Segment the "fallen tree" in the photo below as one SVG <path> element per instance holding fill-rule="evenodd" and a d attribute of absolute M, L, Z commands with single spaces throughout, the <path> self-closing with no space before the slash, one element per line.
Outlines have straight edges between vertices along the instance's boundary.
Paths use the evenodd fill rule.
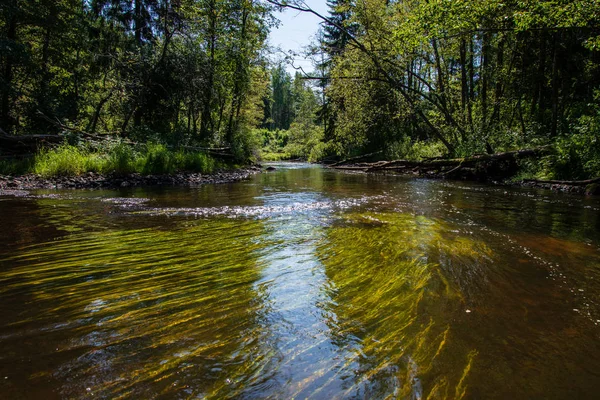
<path fill-rule="evenodd" d="M 9 135 L 0 128 L 0 150 L 3 154 L 10 155 L 21 155 L 34 153 L 41 148 L 47 146 L 61 143 L 64 139 L 62 136 L 56 135 Z"/>
<path fill-rule="evenodd" d="M 381 150 L 374 152 L 354 157 L 342 160 L 334 163 L 330 165 L 330 167 L 334 167 L 350 163 L 356 161 L 361 160 L 383 153 L 383 152 L 384 151 Z"/>
<path fill-rule="evenodd" d="M 585 186 L 597 183 L 600 183 L 600 177 L 584 180 L 546 180 L 528 179 L 524 179 L 523 182 L 526 183 L 542 184 L 549 185 L 560 185 L 581 186 Z"/>
<path fill-rule="evenodd" d="M 540 156 L 548 153 L 552 150 L 551 146 L 542 146 L 537 148 L 512 151 L 493 154 L 483 154 L 462 158 L 424 160 L 426 161 L 403 160 L 381 161 L 373 163 L 362 163 L 346 165 L 334 165 L 329 167 L 336 169 L 355 170 L 367 172 L 378 172 L 389 171 L 419 175 L 458 179 L 492 180 L 510 178 L 518 169 L 517 159 Z"/>

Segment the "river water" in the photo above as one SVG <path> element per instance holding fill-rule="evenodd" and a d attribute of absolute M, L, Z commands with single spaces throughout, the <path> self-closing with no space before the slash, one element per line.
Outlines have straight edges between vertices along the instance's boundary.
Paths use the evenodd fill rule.
<path fill-rule="evenodd" d="M 215 399 L 231 398 L 322 399 L 352 398 L 449 399 L 594 399 L 600 392 L 600 200 L 526 189 L 337 172 L 310 165 L 280 163 L 275 172 L 263 173 L 243 182 L 190 188 L 125 188 L 119 191 L 37 191 L 25 196 L 0 196 L 0 310 L 0 399 L 106 398 Z"/>

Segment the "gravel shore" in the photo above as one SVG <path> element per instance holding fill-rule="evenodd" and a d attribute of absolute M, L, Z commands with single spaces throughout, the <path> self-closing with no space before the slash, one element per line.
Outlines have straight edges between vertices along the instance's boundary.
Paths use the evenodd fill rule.
<path fill-rule="evenodd" d="M 105 175 L 92 172 L 77 176 L 45 178 L 37 175 L 31 174 L 20 176 L 6 176 L 0 175 L 0 190 L 58 189 L 91 189 L 148 186 L 197 186 L 205 184 L 228 183 L 243 180 L 261 171 L 261 167 L 253 166 L 230 171 L 218 171 L 210 174 L 192 173 L 186 172 L 162 175 L 142 175 L 137 173 L 124 175 L 109 174 Z"/>

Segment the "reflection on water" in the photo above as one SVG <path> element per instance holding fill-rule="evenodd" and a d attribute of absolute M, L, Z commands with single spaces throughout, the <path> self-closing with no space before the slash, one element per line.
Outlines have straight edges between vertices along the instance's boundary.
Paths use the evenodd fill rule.
<path fill-rule="evenodd" d="M 339 398 L 595 398 L 600 384 L 600 204 L 594 199 L 485 186 L 340 173 L 306 165 L 281 164 L 277 170 L 240 183 L 187 189 L 168 188 L 103 191 L 38 192 L 26 198 L 0 197 L 0 217 L 5 228 L 0 234 L 0 305 L 3 318 L 0 327 L 0 398 L 17 398 Z"/>

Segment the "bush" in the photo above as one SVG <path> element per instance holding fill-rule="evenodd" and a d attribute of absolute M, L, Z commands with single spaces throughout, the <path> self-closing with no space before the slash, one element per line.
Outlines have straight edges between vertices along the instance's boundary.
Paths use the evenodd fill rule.
<path fill-rule="evenodd" d="M 416 141 L 412 146 L 410 152 L 411 158 L 422 160 L 423 159 L 442 157 L 447 154 L 447 148 L 441 142 L 437 141 Z"/>
<path fill-rule="evenodd" d="M 557 179 L 585 179 L 600 176 L 600 141 L 595 134 L 586 134 L 578 133 L 567 137 L 561 138 L 555 143 L 556 155 L 554 156 L 553 177 Z"/>
<path fill-rule="evenodd" d="M 249 161 L 257 161 L 260 157 L 261 143 L 263 139 L 261 134 L 261 130 L 252 129 L 248 129 L 244 126 L 234 134 L 231 146 L 232 152 L 237 160 L 244 162 Z"/>
<path fill-rule="evenodd" d="M 324 133 L 322 127 L 312 124 L 302 124 L 294 122 L 292 123 L 288 132 L 288 141 L 283 151 L 288 154 L 293 158 L 301 158 L 313 162 L 317 162 L 325 153 L 327 147 L 323 140 Z"/>

